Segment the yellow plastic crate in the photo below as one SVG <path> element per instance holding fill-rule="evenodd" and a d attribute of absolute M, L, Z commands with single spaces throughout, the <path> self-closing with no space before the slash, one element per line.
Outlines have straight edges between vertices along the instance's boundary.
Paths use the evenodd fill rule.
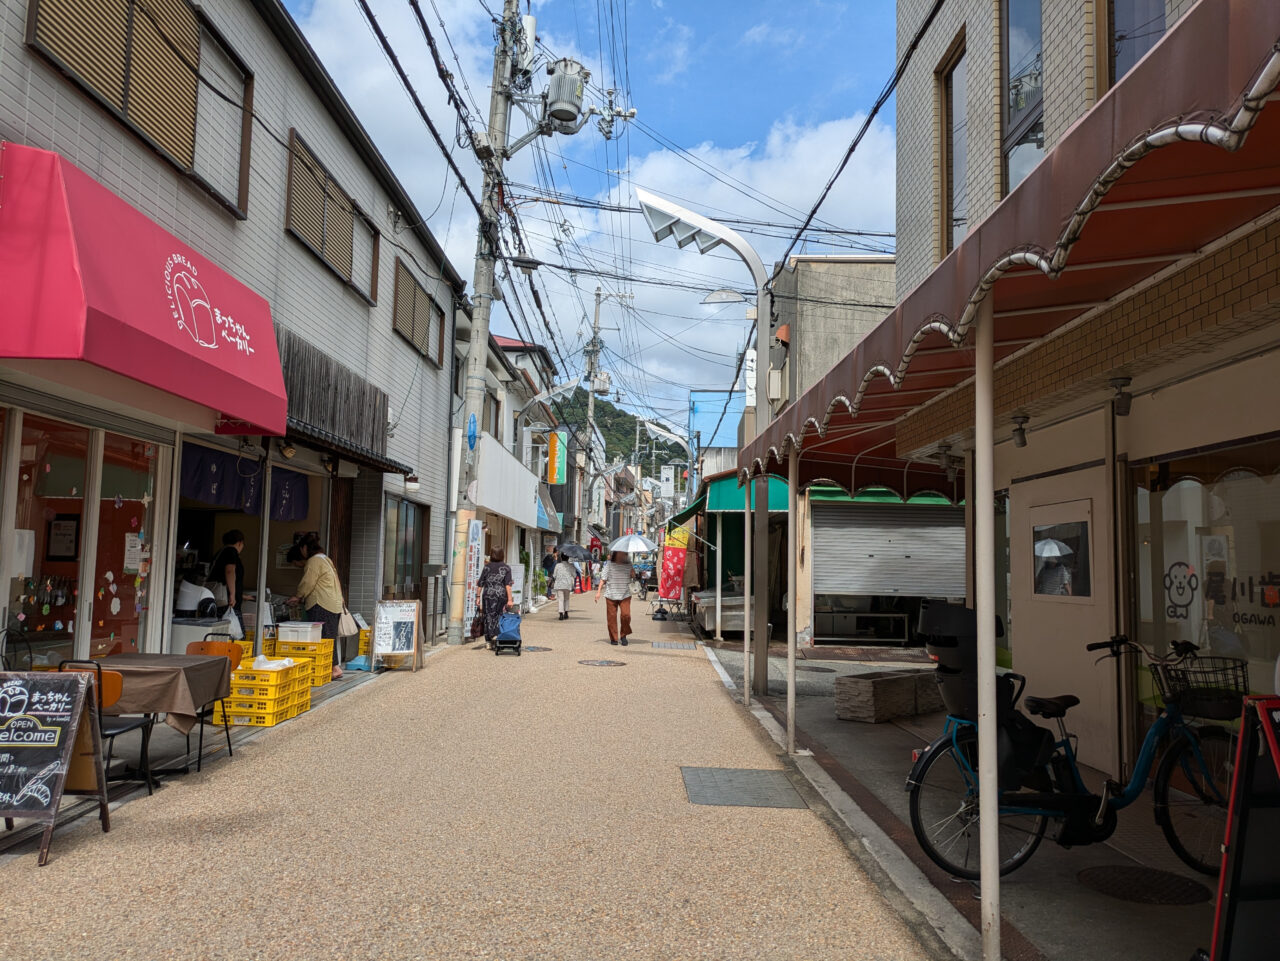
<path fill-rule="evenodd" d="M 246 726 L 271 727 L 291 717 L 288 706 L 268 711 L 251 711 L 231 709 L 225 712 L 231 726 Z M 223 724 L 224 713 L 219 706 L 215 706 L 213 716 L 214 723 Z"/>
<path fill-rule="evenodd" d="M 298 641 L 278 640 L 275 647 L 276 657 L 322 657 L 332 660 L 335 640 L 327 638 L 319 641 Z"/>
<path fill-rule="evenodd" d="M 232 642 L 240 646 L 242 650 L 241 663 L 250 663 L 254 657 L 254 642 L 253 631 L 246 631 L 246 637 L 242 640 Z"/>
<path fill-rule="evenodd" d="M 359 640 L 358 655 L 366 655 L 370 652 L 372 628 L 364 628 L 359 631 Z"/>
<path fill-rule="evenodd" d="M 243 681 L 232 678 L 230 697 L 253 699 L 279 699 L 296 693 L 304 681 L 309 688 L 309 674 L 305 678 L 299 675 L 282 683 L 272 684 Z"/>
<path fill-rule="evenodd" d="M 236 670 L 231 676 L 231 684 L 233 688 L 240 684 L 259 685 L 269 687 L 277 687 L 295 681 L 300 677 L 309 672 L 311 668 L 303 662 L 297 662 L 292 667 L 276 670 L 266 670 L 256 671 L 249 668 Z"/>

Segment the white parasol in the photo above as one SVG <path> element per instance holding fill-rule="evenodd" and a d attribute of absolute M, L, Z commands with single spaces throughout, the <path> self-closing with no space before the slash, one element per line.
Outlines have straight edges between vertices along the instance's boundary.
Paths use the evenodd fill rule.
<path fill-rule="evenodd" d="M 1034 546 L 1034 555 L 1042 558 L 1061 558 L 1074 553 L 1072 549 L 1062 541 L 1052 538 L 1045 538 L 1036 542 Z"/>
<path fill-rule="evenodd" d="M 607 550 L 611 553 L 617 551 L 628 553 L 642 553 L 657 550 L 657 545 L 641 535 L 632 533 L 619 538 L 610 544 Z"/>

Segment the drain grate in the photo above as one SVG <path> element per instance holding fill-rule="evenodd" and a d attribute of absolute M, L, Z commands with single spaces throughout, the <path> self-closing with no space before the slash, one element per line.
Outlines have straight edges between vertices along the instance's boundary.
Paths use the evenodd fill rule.
<path fill-rule="evenodd" d="M 651 647 L 657 649 L 690 650 L 697 650 L 697 644 L 693 642 L 675 641 L 652 641 Z"/>
<path fill-rule="evenodd" d="M 1213 896 L 1210 890 L 1202 884 L 1174 873 L 1147 867 L 1120 865 L 1104 865 L 1087 868 L 1078 873 L 1077 878 L 1084 885 L 1101 894 L 1124 901 L 1156 905 L 1188 905 L 1206 902 Z"/>
<path fill-rule="evenodd" d="M 681 771 L 688 799 L 691 803 L 701 805 L 785 808 L 803 808 L 807 806 L 783 771 L 771 770 L 682 767 Z"/>
<path fill-rule="evenodd" d="M 610 660 L 580 660 L 578 663 L 582 665 L 591 666 L 609 667 L 618 666 L 625 666 L 625 662 Z"/>
<path fill-rule="evenodd" d="M 811 665 L 796 665 L 796 671 L 804 671 L 818 673 L 836 673 L 836 669 L 826 667 Z"/>
<path fill-rule="evenodd" d="M 539 646 L 529 646 L 522 646 L 522 650 L 526 652 L 548 652 L 552 650 L 551 648 Z"/>

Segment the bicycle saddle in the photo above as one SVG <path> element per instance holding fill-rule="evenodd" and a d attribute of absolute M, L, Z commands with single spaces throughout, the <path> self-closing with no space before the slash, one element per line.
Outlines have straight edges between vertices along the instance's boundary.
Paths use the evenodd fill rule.
<path fill-rule="evenodd" d="M 1081 703 L 1079 698 L 1073 695 L 1062 695 L 1055 697 L 1039 697 L 1029 696 L 1025 698 L 1023 703 L 1029 713 L 1046 718 L 1059 718 L 1064 717 L 1068 709 Z"/>

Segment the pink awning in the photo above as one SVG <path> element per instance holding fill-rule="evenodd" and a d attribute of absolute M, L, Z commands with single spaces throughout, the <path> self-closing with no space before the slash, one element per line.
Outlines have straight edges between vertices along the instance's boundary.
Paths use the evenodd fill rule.
<path fill-rule="evenodd" d="M 0 142 L 0 358 L 35 361 L 82 361 L 214 411 L 219 432 L 284 435 L 288 405 L 268 302 L 54 152 Z"/>

